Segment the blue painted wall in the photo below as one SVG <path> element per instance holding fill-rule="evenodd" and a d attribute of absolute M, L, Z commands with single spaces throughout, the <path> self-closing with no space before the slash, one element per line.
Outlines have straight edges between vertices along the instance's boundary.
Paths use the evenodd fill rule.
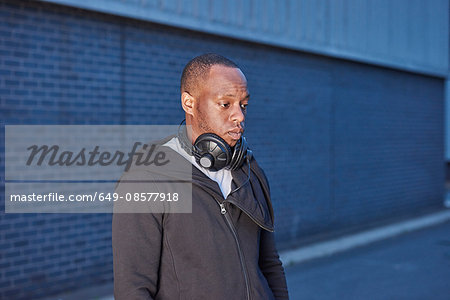
<path fill-rule="evenodd" d="M 236 61 L 247 76 L 252 97 L 249 109 L 246 135 L 257 158 L 269 177 L 276 214 L 276 228 L 278 244 L 281 249 L 317 238 L 364 228 L 380 222 L 407 216 L 442 207 L 444 172 L 444 79 L 403 72 L 209 35 L 143 22 L 49 4 L 25 1 L 0 1 L 0 87 L 1 121 L 7 124 L 178 124 L 184 116 L 179 102 L 179 80 L 182 69 L 189 59 L 204 52 L 218 52 Z M 111 216 L 104 214 L 0 214 L 0 299 L 30 299 L 112 281 Z M 5 184 L 2 180 L 2 202 Z"/>

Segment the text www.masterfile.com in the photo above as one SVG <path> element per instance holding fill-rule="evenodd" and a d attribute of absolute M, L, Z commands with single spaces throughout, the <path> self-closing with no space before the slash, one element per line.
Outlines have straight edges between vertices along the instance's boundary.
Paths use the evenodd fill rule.
<path fill-rule="evenodd" d="M 174 202 L 178 201 L 178 193 L 128 193 L 124 194 L 112 193 L 100 193 L 96 192 L 91 194 L 72 194 L 66 195 L 62 193 L 51 192 L 44 194 L 33 193 L 29 194 L 11 194 L 9 198 L 10 202 L 68 202 L 66 201 L 75 202 L 96 202 L 94 201 L 107 202 L 120 200 L 133 201 L 159 201 Z"/>

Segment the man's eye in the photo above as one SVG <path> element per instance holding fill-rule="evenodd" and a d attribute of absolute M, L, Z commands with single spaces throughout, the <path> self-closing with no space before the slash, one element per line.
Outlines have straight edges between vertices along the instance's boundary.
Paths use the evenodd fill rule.
<path fill-rule="evenodd" d="M 229 107 L 229 104 L 227 103 L 223 103 L 219 105 L 223 107 L 225 108 Z"/>
<path fill-rule="evenodd" d="M 241 108 L 245 110 L 247 109 L 248 104 L 241 104 Z"/>

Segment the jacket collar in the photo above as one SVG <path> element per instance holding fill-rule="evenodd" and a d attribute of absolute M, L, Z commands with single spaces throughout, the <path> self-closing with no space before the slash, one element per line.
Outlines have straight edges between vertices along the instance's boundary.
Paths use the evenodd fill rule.
<path fill-rule="evenodd" d="M 209 178 L 202 172 L 193 166 L 192 170 L 192 180 L 193 184 L 200 186 L 220 202 L 227 202 L 232 204 L 239 208 L 253 220 L 257 225 L 266 230 L 272 232 L 274 231 L 273 220 L 273 212 L 268 191 L 268 187 L 263 186 L 266 184 L 265 180 L 261 181 L 262 174 L 257 174 L 260 168 L 251 168 L 250 173 L 250 178 L 247 182 L 248 176 L 248 163 L 245 163 L 240 169 L 232 171 L 233 180 L 237 187 L 243 186 L 235 192 L 231 192 L 225 200 L 217 183 Z M 256 164 L 256 162 L 253 158 L 249 165 Z"/>

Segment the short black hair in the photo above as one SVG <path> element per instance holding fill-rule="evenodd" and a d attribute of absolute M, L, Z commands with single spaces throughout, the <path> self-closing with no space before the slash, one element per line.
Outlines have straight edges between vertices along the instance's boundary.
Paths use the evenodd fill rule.
<path fill-rule="evenodd" d="M 204 81 L 210 70 L 213 65 L 220 65 L 235 68 L 239 68 L 237 64 L 225 57 L 221 55 L 214 53 L 207 53 L 196 57 L 190 60 L 185 67 L 182 73 L 181 82 L 181 93 L 186 92 L 193 93 L 193 89 L 197 87 L 199 82 Z"/>

